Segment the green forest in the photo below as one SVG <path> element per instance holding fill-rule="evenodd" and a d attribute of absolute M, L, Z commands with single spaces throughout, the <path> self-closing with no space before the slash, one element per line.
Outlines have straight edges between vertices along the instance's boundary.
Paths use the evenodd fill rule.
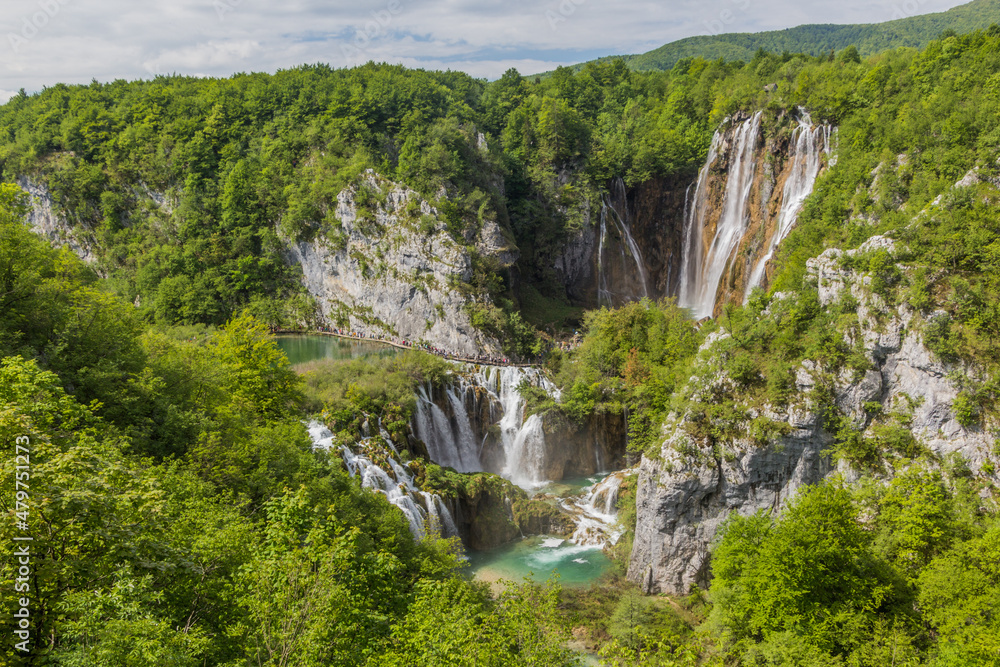
<path fill-rule="evenodd" d="M 811 24 L 780 30 L 757 33 L 722 33 L 749 5 L 743 2 L 733 3 L 733 8 L 721 11 L 718 17 L 704 21 L 702 26 L 711 34 L 681 39 L 645 53 L 625 57 L 626 63 L 634 70 L 667 70 L 684 58 L 699 57 L 709 60 L 719 59 L 748 61 L 760 50 L 771 53 L 806 53 L 816 56 L 854 46 L 864 57 L 899 47 L 923 48 L 944 33 L 955 34 L 984 29 L 1000 20 L 1000 5 L 994 0 L 975 0 L 944 12 L 911 16 L 911 5 L 896 5 L 891 8 L 892 20 L 880 23 L 844 25 L 828 24 Z"/>
<path fill-rule="evenodd" d="M 906 307 L 933 357 L 957 369 L 955 411 L 962 424 L 995 435 L 1000 404 L 1000 28 L 994 25 L 964 35 L 912 28 L 921 48 L 853 35 L 803 54 L 802 42 L 754 42 L 745 52 L 680 58 L 659 72 L 619 58 L 529 78 L 512 69 L 497 81 L 376 64 L 341 70 L 320 64 L 220 79 L 173 76 L 22 91 L 0 108 L 0 436 L 9 453 L 26 437 L 30 451 L 33 652 L 0 654 L 0 665 L 64 666 L 579 665 L 584 658 L 568 644 L 578 633 L 589 638 L 603 665 L 1000 666 L 1000 534 L 994 470 L 926 451 L 909 431 L 905 412 L 878 413 L 873 436 L 862 434 L 831 405 L 834 378 L 870 370 L 858 335 L 858 304 L 848 299 L 823 307 L 806 262 L 829 248 L 854 249 L 875 235 L 891 237 L 896 248 L 844 258 L 888 310 Z M 678 414 L 694 414 L 690 435 L 719 455 L 747 428 L 762 448 L 787 428 L 764 409 L 791 401 L 798 367 L 808 359 L 823 377 L 809 398 L 826 407 L 832 459 L 849 471 L 800 492 L 781 511 L 731 515 L 712 546 L 710 586 L 679 596 L 645 596 L 625 576 L 636 520 L 634 487 L 617 500 L 623 534 L 608 574 L 590 589 L 514 581 L 500 593 L 468 577 L 460 539 L 414 539 L 400 510 L 350 476 L 337 451 L 313 451 L 304 422 L 321 415 L 339 444 L 355 444 L 376 417 L 399 446 L 407 447 L 418 387 L 451 381 L 455 367 L 432 355 L 412 351 L 375 364 L 329 363 L 297 374 L 269 334 L 274 327 L 317 326 L 317 307 L 283 253 L 283 239 L 337 238 L 336 196 L 370 170 L 411 187 L 441 212 L 447 233 L 473 256 L 471 279 L 459 287 L 479 304 L 472 322 L 499 337 L 511 355 L 530 357 L 579 330 L 579 346 L 547 353 L 543 365 L 562 397 L 523 388 L 531 412 L 578 425 L 597 415 L 623 415 L 631 457 L 658 458 L 664 424 Z M 615 176 L 631 187 L 655 177 L 695 178 L 719 124 L 737 112 L 761 110 L 773 125 L 797 106 L 838 127 L 837 162 L 820 180 L 779 253 L 771 287 L 701 325 L 670 298 L 582 312 L 553 273 L 553 258 L 568 237 L 595 217 L 601 194 Z M 28 228 L 25 179 L 47 185 L 56 212 L 93 243 L 95 263 L 53 247 Z M 495 475 L 464 475 L 432 465 L 414 448 L 406 454 L 423 490 L 487 495 L 504 485 Z M 487 219 L 499 223 L 520 250 L 516 265 L 501 268 L 479 259 L 472 239 Z M 2 460 L 0 540 L 14 545 L 18 470 L 13 454 Z M 5 559 L 0 575 L 0 632 L 14 637 L 17 568 Z M 701 392 L 699 382 L 723 374 L 733 382 L 725 391 Z M 968 188 L 952 187 L 974 168 L 979 178 Z M 157 206 L 150 193 L 165 193 L 175 205 Z"/>

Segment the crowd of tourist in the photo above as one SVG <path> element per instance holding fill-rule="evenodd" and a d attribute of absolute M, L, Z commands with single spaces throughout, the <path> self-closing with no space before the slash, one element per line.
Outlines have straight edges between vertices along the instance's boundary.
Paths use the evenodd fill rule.
<path fill-rule="evenodd" d="M 319 332 L 347 338 L 352 338 L 390 344 L 402 348 L 420 350 L 449 359 L 468 362 L 499 366 L 510 365 L 536 365 L 542 363 L 548 351 L 534 360 L 527 362 L 518 362 L 505 356 L 484 353 L 472 355 L 464 354 L 442 348 L 435 347 L 429 344 L 390 337 L 383 334 L 374 334 L 324 326 L 319 328 Z M 559 349 L 563 351 L 570 351 L 578 345 L 578 337 L 574 336 L 573 342 L 555 342 L 549 345 L 549 352 L 553 349 Z M 272 333 L 280 333 L 275 328 Z"/>
<path fill-rule="evenodd" d="M 514 361 L 504 356 L 484 354 L 469 355 L 438 347 L 425 343 L 394 338 L 381 334 L 374 334 L 327 327 L 320 327 L 320 332 L 334 334 L 343 337 L 387 343 L 400 347 L 419 350 L 450 359 L 492 365 L 515 365 Z"/>

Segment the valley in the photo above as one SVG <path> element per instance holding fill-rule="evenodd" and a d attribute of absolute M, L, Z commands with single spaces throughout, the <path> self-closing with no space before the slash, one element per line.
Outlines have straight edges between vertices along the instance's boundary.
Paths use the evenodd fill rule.
<path fill-rule="evenodd" d="M 746 59 L 679 58 L 664 70 L 637 71 L 633 59 L 604 60 L 531 78 L 511 69 L 498 80 L 377 63 L 338 69 L 321 64 L 219 78 L 174 75 L 24 91 L 0 107 L 0 434 L 33 442 L 33 627 L 48 643 L 3 665 L 726 665 L 991 665 L 998 657 L 1000 425 L 1000 28 L 994 25 L 897 47 L 752 54 Z M 3 569 L 2 623 L 13 628 L 15 570 Z M 3 459 L 2 508 L 14 515 L 16 462 Z M 23 529 L 8 520 L 0 531 L 11 544 Z"/>

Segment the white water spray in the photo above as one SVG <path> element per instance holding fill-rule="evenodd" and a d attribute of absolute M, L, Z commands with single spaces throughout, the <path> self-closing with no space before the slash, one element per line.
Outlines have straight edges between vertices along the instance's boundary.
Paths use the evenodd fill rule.
<path fill-rule="evenodd" d="M 831 129 L 827 123 L 813 128 L 811 116 L 800 107 L 799 125 L 793 132 L 791 144 L 792 150 L 789 158 L 792 162 L 782 193 L 782 203 L 777 222 L 768 245 L 767 251 L 757 262 L 746 285 L 744 300 L 744 304 L 753 289 L 762 284 L 767 263 L 773 256 L 778 245 L 790 232 L 796 221 L 806 198 L 810 195 L 822 165 L 821 154 L 831 155 L 830 139 Z"/>
<path fill-rule="evenodd" d="M 450 513 L 438 495 L 418 490 L 406 468 L 387 454 L 392 450 L 380 438 L 365 438 L 359 444 L 376 446 L 384 449 L 392 472 L 392 476 L 365 456 L 355 453 L 347 447 L 341 447 L 340 451 L 350 476 L 361 478 L 361 486 L 382 494 L 394 505 L 402 511 L 408 522 L 410 531 L 415 539 L 423 539 L 429 530 L 447 537 L 458 536 L 458 530 Z M 333 433 L 321 423 L 314 421 L 308 424 L 308 430 L 314 449 L 334 449 Z"/>

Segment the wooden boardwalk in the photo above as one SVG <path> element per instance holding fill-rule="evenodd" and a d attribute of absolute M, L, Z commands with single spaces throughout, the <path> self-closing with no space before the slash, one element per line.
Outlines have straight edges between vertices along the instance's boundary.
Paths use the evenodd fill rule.
<path fill-rule="evenodd" d="M 487 361 L 480 359 L 449 354 L 443 354 L 417 346 L 417 347 L 386 339 L 366 337 L 329 331 L 315 330 L 298 330 L 276 329 L 270 332 L 275 335 L 318 335 L 334 337 L 353 341 L 379 344 L 394 347 L 402 350 L 421 351 L 441 357 L 448 360 L 456 361 L 475 365 L 505 367 L 531 368 L 540 366 L 541 364 Z"/>

